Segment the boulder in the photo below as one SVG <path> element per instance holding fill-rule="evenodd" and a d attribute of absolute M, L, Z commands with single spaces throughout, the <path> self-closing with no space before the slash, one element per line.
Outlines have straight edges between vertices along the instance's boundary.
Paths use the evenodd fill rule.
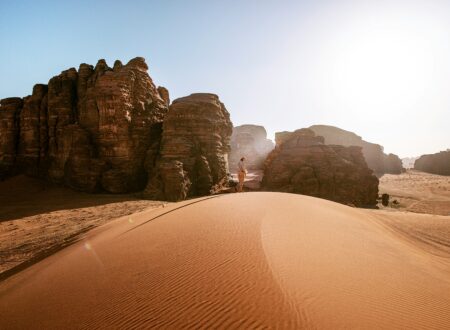
<path fill-rule="evenodd" d="M 423 155 L 416 160 L 414 164 L 414 169 L 434 174 L 443 175 L 450 175 L 450 149 L 445 150 L 447 151 L 443 151 L 433 154 Z"/>
<path fill-rule="evenodd" d="M 389 204 L 390 195 L 386 193 L 383 193 L 381 197 L 381 201 L 383 206 L 388 206 Z"/>
<path fill-rule="evenodd" d="M 267 134 L 265 129 L 263 126 L 253 125 L 242 125 L 233 128 L 233 132 L 231 138 L 231 151 L 229 155 L 229 160 L 230 170 L 233 172 L 237 171 L 237 165 L 241 157 L 245 157 L 248 170 L 255 170 L 262 169 L 265 160 L 269 152 L 274 149 L 274 144 L 271 140 L 267 139 Z"/>
<path fill-rule="evenodd" d="M 180 200 L 193 196 L 207 195 L 218 190 L 227 184 L 228 165 L 227 156 L 230 150 L 230 138 L 232 131 L 232 125 L 229 114 L 224 105 L 219 99 L 217 95 L 203 93 L 199 93 L 174 100 L 166 117 L 163 124 L 160 155 L 152 171 L 153 175 L 145 191 L 146 195 L 155 198 L 173 201 Z"/>
<path fill-rule="evenodd" d="M 402 164 L 402 162 L 398 156 L 393 154 L 386 155 L 381 145 L 376 144 L 365 141 L 359 136 L 354 133 L 333 126 L 323 125 L 315 125 L 308 127 L 318 135 L 323 136 L 326 144 L 334 145 L 353 146 L 361 146 L 363 154 L 368 166 L 372 169 L 377 176 L 380 176 L 386 173 L 393 174 L 401 174 L 404 170 Z"/>
<path fill-rule="evenodd" d="M 346 204 L 362 207 L 375 207 L 377 203 L 378 191 L 378 178 L 372 174 L 372 170 L 368 168 L 360 147 L 356 146 L 326 145 L 322 136 L 316 136 L 311 129 L 301 129 L 294 132 L 285 132 L 276 135 L 277 144 L 274 150 L 268 155 L 265 165 L 262 187 L 265 190 L 303 194 L 327 199 Z"/>

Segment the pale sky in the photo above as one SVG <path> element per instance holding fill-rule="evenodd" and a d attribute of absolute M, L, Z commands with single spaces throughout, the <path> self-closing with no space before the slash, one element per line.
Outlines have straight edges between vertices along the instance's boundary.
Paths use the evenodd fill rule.
<path fill-rule="evenodd" d="M 402 157 L 432 153 L 450 148 L 450 1 L 428 0 L 404 0 L 266 1 L 174 1 L 10 1 L 0 0 L 0 98 L 30 94 L 34 83 L 46 83 L 53 76 L 70 67 L 76 67 L 83 62 L 95 64 L 99 58 L 105 58 L 111 67 L 116 58 L 126 62 L 137 55 L 145 57 L 150 68 L 149 72 L 155 83 L 168 88 L 172 99 L 196 92 L 215 92 L 225 104 L 235 125 L 253 123 L 265 126 L 271 138 L 276 131 L 291 130 L 317 124 L 333 125 L 355 132 L 366 140 L 384 145 L 386 152 L 393 152 Z"/>

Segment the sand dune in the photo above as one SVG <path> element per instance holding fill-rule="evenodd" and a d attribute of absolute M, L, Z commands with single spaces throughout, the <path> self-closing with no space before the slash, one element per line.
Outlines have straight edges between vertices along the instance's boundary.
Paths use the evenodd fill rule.
<path fill-rule="evenodd" d="M 126 217 L 90 231 L 84 240 L 69 247 L 0 283 L 0 329 L 34 328 L 142 328 L 147 327 L 178 328 L 182 327 L 235 328 L 277 327 L 282 328 L 385 328 L 450 329 L 450 255 L 441 249 L 440 254 L 430 253 L 432 247 L 425 249 L 412 236 L 407 238 L 371 211 L 355 209 L 328 201 L 305 196 L 276 193 L 245 193 L 215 196 L 173 204 L 164 208 Z"/>

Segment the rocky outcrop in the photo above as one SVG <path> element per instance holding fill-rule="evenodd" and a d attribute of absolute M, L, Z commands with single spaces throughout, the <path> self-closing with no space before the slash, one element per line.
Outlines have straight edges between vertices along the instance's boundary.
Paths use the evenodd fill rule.
<path fill-rule="evenodd" d="M 383 154 L 383 175 L 384 173 L 393 174 L 399 174 L 404 172 L 406 170 L 403 168 L 403 164 L 402 160 L 396 155 L 391 153 L 389 154 Z"/>
<path fill-rule="evenodd" d="M 32 95 L 24 98 L 24 104 L 19 116 L 19 129 L 16 165 L 19 171 L 31 175 L 38 175 L 44 172 L 46 168 L 40 168 L 40 165 L 44 167 L 48 143 L 46 131 L 47 131 L 46 121 L 47 115 L 47 85 L 38 84 L 34 86 Z"/>
<path fill-rule="evenodd" d="M 19 139 L 19 123 L 20 115 L 23 105 L 23 100 L 20 98 L 7 98 L 0 100 L 0 179 L 10 175 L 15 174 L 15 166 L 17 154 L 17 146 Z"/>
<path fill-rule="evenodd" d="M 242 125 L 233 128 L 233 132 L 231 138 L 231 151 L 229 155 L 229 159 L 230 171 L 235 172 L 240 158 L 245 157 L 246 159 L 246 165 L 248 169 L 253 170 L 262 169 L 265 160 L 269 152 L 274 149 L 274 144 L 271 140 L 267 139 L 267 132 L 263 126 L 253 125 Z"/>
<path fill-rule="evenodd" d="M 170 99 L 168 90 L 164 87 L 160 86 L 157 89 L 159 94 L 164 101 L 167 107 L 169 107 L 170 103 Z"/>
<path fill-rule="evenodd" d="M 81 64 L 78 71 L 72 68 L 51 79 L 47 85 L 36 85 L 33 90 L 33 94 L 23 99 L 17 98 L 4 99 L 0 101 L 0 176 L 6 176 L 18 172 L 47 178 L 54 182 L 63 183 L 73 188 L 91 192 L 101 190 L 114 193 L 121 193 L 142 190 L 147 183 L 148 167 L 153 166 L 158 153 L 161 136 L 162 122 L 168 110 L 169 95 L 166 89 L 156 87 L 147 73 L 148 68 L 144 59 L 137 57 L 124 66 L 120 61 L 115 61 L 113 69 L 108 66 L 104 60 L 99 60 L 95 67 L 87 64 Z"/>
<path fill-rule="evenodd" d="M 314 131 L 317 135 L 324 136 L 326 145 L 327 144 L 349 146 L 361 146 L 363 154 L 368 166 L 373 170 L 375 174 L 379 176 L 386 173 L 395 174 L 401 174 L 404 170 L 402 164 L 402 162 L 399 157 L 393 154 L 386 155 L 383 150 L 383 146 L 365 141 L 359 136 L 354 133 L 333 126 L 323 125 L 314 125 L 309 128 Z"/>
<path fill-rule="evenodd" d="M 322 136 L 316 136 L 311 129 L 301 129 L 294 132 L 284 132 L 276 135 L 277 146 L 267 157 L 262 184 L 263 190 L 278 191 L 302 194 L 323 198 L 346 204 L 365 207 L 373 207 L 377 204 L 378 190 L 378 179 L 367 166 L 360 147 L 356 146 L 326 145 Z"/>
<path fill-rule="evenodd" d="M 153 175 L 145 192 L 147 196 L 154 198 L 174 201 L 184 199 L 191 196 L 207 195 L 219 189 L 227 183 L 228 166 L 227 155 L 230 149 L 230 138 L 232 131 L 232 125 L 228 112 L 217 96 L 213 94 L 192 94 L 192 95 L 174 100 L 164 121 L 160 152 L 160 156 L 152 170 Z"/>
<path fill-rule="evenodd" d="M 442 151 L 438 153 L 433 154 L 423 155 L 416 160 L 414 164 L 414 169 L 434 174 L 443 175 L 450 175 L 450 149 L 445 150 L 447 151 Z"/>

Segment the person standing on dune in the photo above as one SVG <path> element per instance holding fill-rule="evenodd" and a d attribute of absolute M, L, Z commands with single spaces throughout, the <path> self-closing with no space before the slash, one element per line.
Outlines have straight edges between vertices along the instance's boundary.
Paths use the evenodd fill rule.
<path fill-rule="evenodd" d="M 247 170 L 245 164 L 245 157 L 242 157 L 238 163 L 238 178 L 239 182 L 238 187 L 238 192 L 242 192 L 244 184 L 245 176 L 246 178 Z"/>

